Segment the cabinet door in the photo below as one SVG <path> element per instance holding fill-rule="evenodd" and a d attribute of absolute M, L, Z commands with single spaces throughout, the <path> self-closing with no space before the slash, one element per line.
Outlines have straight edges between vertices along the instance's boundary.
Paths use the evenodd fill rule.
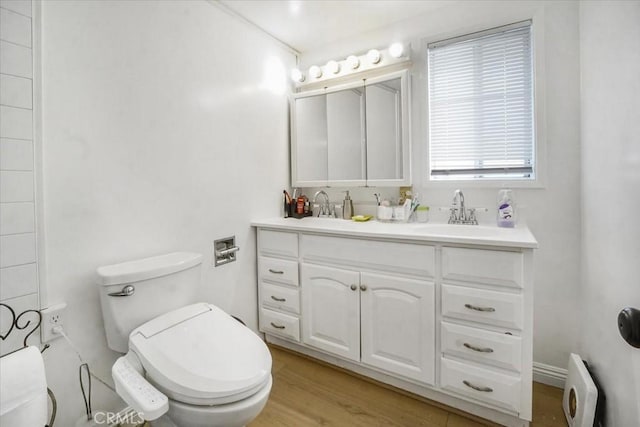
<path fill-rule="evenodd" d="M 295 125 L 292 129 L 292 155 L 293 186 L 299 186 L 326 185 L 328 177 L 328 167 L 327 163 L 328 147 L 326 94 L 320 94 L 295 99 L 293 107 L 294 116 L 292 121 Z"/>
<path fill-rule="evenodd" d="M 365 164 L 366 152 L 364 134 L 364 93 L 363 88 L 356 88 L 327 93 L 327 124 L 328 146 L 328 180 L 336 184 L 339 182 L 343 185 L 354 185 L 365 186 Z"/>
<path fill-rule="evenodd" d="M 301 263 L 301 280 L 303 343 L 336 355 L 356 361 L 360 360 L 360 317 L 358 288 L 359 284 L 359 272 Z"/>
<path fill-rule="evenodd" d="M 362 345 L 362 362 L 411 379 L 429 384 L 434 384 L 435 360 L 435 307 L 434 284 L 430 282 L 370 273 L 361 273 L 361 323 Z"/>
<path fill-rule="evenodd" d="M 389 186 L 410 185 L 410 174 L 409 131 L 408 74 L 404 71 L 367 80 L 366 91 L 366 110 L 367 185 L 374 186 Z"/>

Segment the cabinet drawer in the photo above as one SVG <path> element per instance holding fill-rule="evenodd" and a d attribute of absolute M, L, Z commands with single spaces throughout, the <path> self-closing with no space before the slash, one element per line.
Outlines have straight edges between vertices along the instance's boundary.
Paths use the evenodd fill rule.
<path fill-rule="evenodd" d="M 503 368 L 517 371 L 521 371 L 521 344 L 522 338 L 485 330 L 442 322 L 441 329 L 441 350 L 446 355 L 452 355 Z"/>
<path fill-rule="evenodd" d="M 328 236 L 301 235 L 301 255 L 304 261 L 326 262 L 337 265 L 345 265 L 377 270 L 383 270 L 426 277 L 434 277 L 435 265 L 435 251 L 433 246 L 418 244 L 387 242 L 373 240 L 353 239 Z"/>
<path fill-rule="evenodd" d="M 261 309 L 260 322 L 260 330 L 263 332 L 288 338 L 300 342 L 299 319 L 296 317 L 280 313 L 263 308 Z"/>
<path fill-rule="evenodd" d="M 300 308 L 299 293 L 297 289 L 294 289 L 262 282 L 261 285 L 261 305 L 266 307 L 298 314 L 300 313 Z"/>
<path fill-rule="evenodd" d="M 296 233 L 258 229 L 258 250 L 260 254 L 296 258 L 298 257 L 298 234 Z"/>
<path fill-rule="evenodd" d="M 496 406 L 519 412 L 521 393 L 521 377 L 514 375 L 509 375 L 444 358 L 441 361 L 441 388 L 479 400 Z"/>
<path fill-rule="evenodd" d="M 259 257 L 259 277 L 263 280 L 274 281 L 293 286 L 298 286 L 299 282 L 298 275 L 298 265 L 297 261 L 284 260 L 275 258 L 265 257 Z"/>
<path fill-rule="evenodd" d="M 450 317 L 521 330 L 523 325 L 523 300 L 522 295 L 448 285 L 442 285 L 442 317 Z"/>
<path fill-rule="evenodd" d="M 444 247 L 442 251 L 442 274 L 444 280 L 453 280 L 518 288 L 523 288 L 523 254 L 518 252 L 499 251 L 476 249 Z"/>

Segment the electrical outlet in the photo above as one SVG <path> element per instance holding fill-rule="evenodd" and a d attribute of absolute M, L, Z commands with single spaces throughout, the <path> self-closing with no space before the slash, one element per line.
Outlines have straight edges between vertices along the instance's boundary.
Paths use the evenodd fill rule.
<path fill-rule="evenodd" d="M 63 336 L 54 332 L 53 329 L 57 326 L 63 327 L 64 325 L 65 312 L 66 308 L 66 303 L 60 303 L 42 310 L 41 309 L 42 321 L 40 328 L 41 332 L 41 342 L 46 343 Z"/>

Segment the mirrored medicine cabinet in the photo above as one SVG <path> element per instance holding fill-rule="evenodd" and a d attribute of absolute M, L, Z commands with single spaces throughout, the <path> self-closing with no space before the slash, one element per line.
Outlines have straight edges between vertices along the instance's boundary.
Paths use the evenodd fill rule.
<path fill-rule="evenodd" d="M 373 78 L 313 91 L 297 93 L 292 96 L 291 113 L 291 163 L 293 187 L 352 186 L 393 186 L 410 185 L 410 168 L 408 71 L 400 71 Z"/>

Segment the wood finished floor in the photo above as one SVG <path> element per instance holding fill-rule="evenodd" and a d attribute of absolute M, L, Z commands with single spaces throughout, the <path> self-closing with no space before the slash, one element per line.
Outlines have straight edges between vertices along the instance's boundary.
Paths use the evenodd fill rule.
<path fill-rule="evenodd" d="M 265 408 L 249 427 L 261 427 L 350 426 L 372 427 L 377 426 L 475 427 L 497 425 L 462 413 L 454 409 L 374 383 L 341 370 L 274 346 L 270 346 L 273 359 L 273 386 L 269 400 Z M 546 427 L 567 426 L 561 407 L 562 390 L 534 382 L 532 427 Z"/>

